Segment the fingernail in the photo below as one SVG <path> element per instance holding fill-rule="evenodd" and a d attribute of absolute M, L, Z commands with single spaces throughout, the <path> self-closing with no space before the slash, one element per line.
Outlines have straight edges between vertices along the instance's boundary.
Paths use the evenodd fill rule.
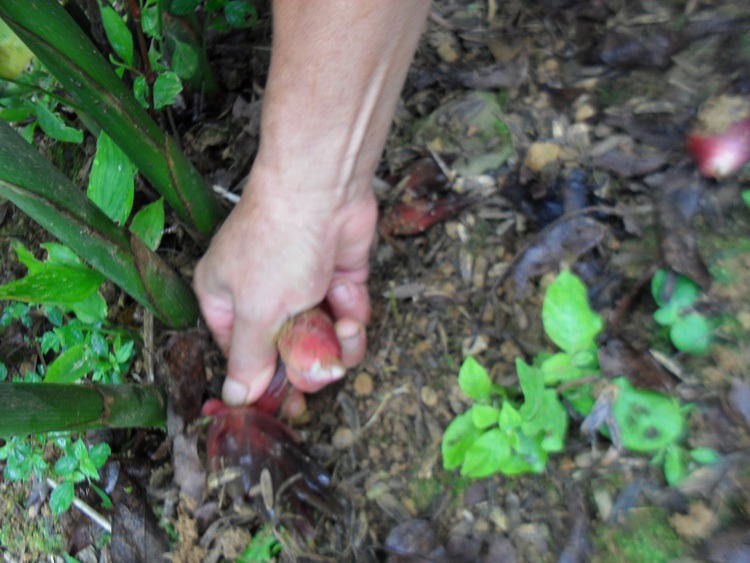
<path fill-rule="evenodd" d="M 333 287 L 330 291 L 329 299 L 333 301 L 339 306 L 347 307 L 351 305 L 353 298 L 351 287 L 348 283 L 340 283 Z"/>
<path fill-rule="evenodd" d="M 337 331 L 337 336 L 341 345 L 342 353 L 344 357 L 355 354 L 359 351 L 359 347 L 361 346 L 360 329 L 359 325 L 353 323 L 344 325 L 342 322 Z"/>
<path fill-rule="evenodd" d="M 243 405 L 247 398 L 249 390 L 245 385 L 233 379 L 227 378 L 224 383 L 222 391 L 222 397 L 225 403 L 230 406 L 236 406 Z"/>

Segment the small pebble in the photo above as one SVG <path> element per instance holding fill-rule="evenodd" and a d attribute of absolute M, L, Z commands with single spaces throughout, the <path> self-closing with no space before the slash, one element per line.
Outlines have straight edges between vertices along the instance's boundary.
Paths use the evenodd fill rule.
<path fill-rule="evenodd" d="M 481 353 L 487 349 L 489 345 L 489 337 L 485 335 L 481 334 L 475 337 L 471 336 L 462 340 L 462 353 L 465 357 L 471 355 L 476 355 Z"/>
<path fill-rule="evenodd" d="M 347 449 L 354 445 L 356 438 L 354 434 L 350 428 L 341 427 L 337 429 L 332 438 L 332 444 L 336 449 L 341 450 Z"/>
<path fill-rule="evenodd" d="M 373 382 L 371 377 L 368 373 L 364 372 L 360 372 L 356 377 L 354 381 L 354 391 L 355 395 L 362 397 L 368 396 L 372 393 L 373 389 Z"/>
<path fill-rule="evenodd" d="M 434 407 L 437 403 L 438 399 L 436 391 L 432 388 L 428 386 L 424 386 L 421 390 L 421 398 L 426 407 Z"/>
<path fill-rule="evenodd" d="M 609 492 L 603 489 L 596 489 L 593 493 L 593 497 L 600 517 L 602 521 L 606 521 L 611 516 L 613 505 L 613 501 Z"/>

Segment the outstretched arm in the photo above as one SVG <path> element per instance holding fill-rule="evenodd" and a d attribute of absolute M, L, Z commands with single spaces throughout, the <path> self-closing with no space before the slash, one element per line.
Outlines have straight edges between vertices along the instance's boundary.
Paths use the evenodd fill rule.
<path fill-rule="evenodd" d="M 222 394 L 228 404 L 254 403 L 265 390 L 273 374 L 276 357 L 274 337 L 286 319 L 326 299 L 335 318 L 345 365 L 355 365 L 365 356 L 365 325 L 371 313 L 367 287 L 369 249 L 374 235 L 377 208 L 371 187 L 372 177 L 383 148 L 398 98 L 429 8 L 428 0 L 277 0 L 273 3 L 274 33 L 271 66 L 264 101 L 260 147 L 244 193 L 196 269 L 194 283 L 206 321 L 221 349 L 228 355 L 228 374 Z M 290 382 L 301 392 L 314 392 L 344 374 L 324 374 L 313 382 L 289 372 Z"/>

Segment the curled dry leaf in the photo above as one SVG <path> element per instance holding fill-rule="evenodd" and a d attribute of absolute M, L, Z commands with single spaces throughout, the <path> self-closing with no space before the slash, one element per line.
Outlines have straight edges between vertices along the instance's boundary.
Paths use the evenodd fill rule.
<path fill-rule="evenodd" d="M 457 215 L 463 210 L 479 202 L 481 198 L 470 196 L 449 196 L 438 200 L 425 199 L 413 200 L 409 202 L 400 202 L 385 212 L 379 223 L 379 231 L 385 236 L 411 236 L 420 234 L 436 223 Z"/>
<path fill-rule="evenodd" d="M 540 241 L 526 250 L 515 265 L 512 276 L 516 286 L 516 292 L 520 298 L 524 295 L 528 278 L 538 276 L 559 267 L 563 260 L 570 264 L 595 247 L 602 241 L 607 231 L 607 227 L 601 223 L 591 218 L 582 216 L 576 216 L 559 223 L 546 230 Z"/>

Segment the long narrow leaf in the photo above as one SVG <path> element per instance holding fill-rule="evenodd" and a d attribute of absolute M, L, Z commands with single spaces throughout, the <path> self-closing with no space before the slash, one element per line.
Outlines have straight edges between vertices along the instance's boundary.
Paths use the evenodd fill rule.
<path fill-rule="evenodd" d="M 14 435 L 19 436 L 62 430 L 79 431 L 101 427 L 120 428 L 138 427 L 157 428 L 164 427 L 166 423 L 166 396 L 164 390 L 158 386 L 121 384 L 111 385 L 102 384 L 80 385 L 45 383 L 0 383 L 0 402 L 3 406 L 3 415 L 0 419 L 0 436 L 6 437 Z"/>

